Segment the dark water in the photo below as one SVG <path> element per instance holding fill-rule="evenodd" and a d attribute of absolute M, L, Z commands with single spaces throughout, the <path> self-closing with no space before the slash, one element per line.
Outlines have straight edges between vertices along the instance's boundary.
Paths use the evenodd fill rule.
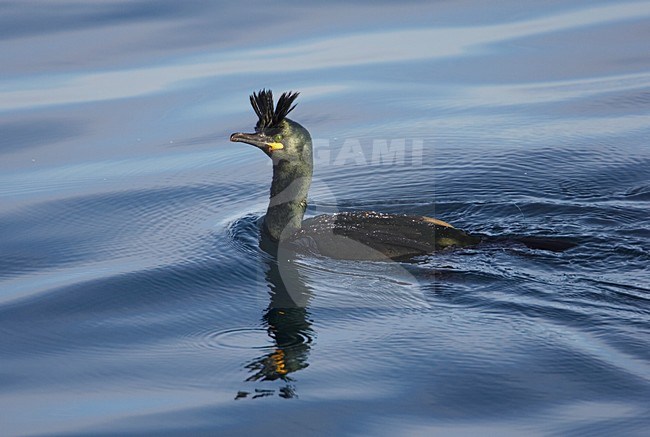
<path fill-rule="evenodd" d="M 0 422 L 3 435 L 114 434 L 331 435 L 469 435 L 480 433 L 515 435 L 648 435 L 650 415 L 650 2 L 559 2 L 321 2 L 211 4 L 196 1 L 0 2 L 0 357 Z M 228 142 L 229 133 L 252 129 L 255 120 L 247 94 L 262 87 L 303 92 L 292 117 L 307 127 L 315 140 L 316 167 L 308 214 L 359 209 L 433 215 L 469 231 L 495 235 L 548 236 L 579 241 L 579 247 L 560 253 L 497 245 L 437 254 L 408 264 L 338 261 L 309 257 L 277 261 L 259 248 L 258 220 L 265 211 L 271 168 L 267 158 L 253 147 Z M 302 305 L 287 307 L 291 297 Z"/>

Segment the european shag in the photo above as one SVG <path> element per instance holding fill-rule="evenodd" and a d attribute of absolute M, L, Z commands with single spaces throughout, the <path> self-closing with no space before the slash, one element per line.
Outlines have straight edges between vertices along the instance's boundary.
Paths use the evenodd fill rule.
<path fill-rule="evenodd" d="M 367 259 L 371 260 L 390 259 L 401 260 L 432 253 L 450 247 L 463 247 L 475 245 L 482 241 L 482 237 L 468 234 L 441 220 L 422 216 L 388 214 L 368 211 L 358 212 L 344 212 L 331 215 L 320 215 L 303 221 L 313 172 L 312 141 L 309 132 L 300 124 L 285 117 L 295 108 L 294 102 L 299 92 L 283 92 L 275 107 L 271 90 L 262 90 L 250 96 L 250 102 L 258 118 L 254 133 L 233 133 L 229 140 L 250 144 L 259 148 L 273 160 L 273 175 L 270 193 L 270 200 L 264 222 L 264 231 L 272 241 L 285 243 L 326 256 L 341 259 Z"/>
<path fill-rule="evenodd" d="M 441 220 L 420 216 L 389 214 L 368 211 L 358 212 L 346 212 L 330 215 L 320 215 L 303 221 L 313 172 L 312 141 L 309 132 L 300 124 L 286 117 L 295 107 L 294 101 L 300 93 L 290 92 L 283 93 L 274 108 L 273 93 L 269 90 L 262 90 L 250 96 L 250 102 L 258 118 L 254 133 L 235 133 L 230 136 L 230 141 L 247 143 L 258 147 L 273 160 L 273 174 L 269 203 L 264 222 L 264 230 L 273 241 L 280 241 L 311 249 L 322 255 L 342 259 L 403 259 L 430 253 L 452 246 L 460 247 L 477 244 L 481 239 L 468 234 Z"/>

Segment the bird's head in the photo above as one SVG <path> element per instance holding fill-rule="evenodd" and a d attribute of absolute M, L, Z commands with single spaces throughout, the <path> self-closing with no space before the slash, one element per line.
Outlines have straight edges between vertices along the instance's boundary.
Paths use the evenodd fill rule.
<path fill-rule="evenodd" d="M 263 151 L 276 162 L 282 161 L 297 162 L 309 160 L 311 163 L 311 139 L 308 131 L 299 124 L 285 117 L 296 107 L 293 103 L 300 93 L 294 92 L 287 92 L 283 93 L 274 107 L 272 90 L 262 90 L 250 96 L 251 104 L 258 118 L 254 133 L 233 133 L 229 139 L 233 142 L 243 142 L 257 147 Z"/>

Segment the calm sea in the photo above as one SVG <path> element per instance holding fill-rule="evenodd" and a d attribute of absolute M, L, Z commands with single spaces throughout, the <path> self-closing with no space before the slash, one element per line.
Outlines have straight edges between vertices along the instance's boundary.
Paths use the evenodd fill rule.
<path fill-rule="evenodd" d="M 10 436 L 127 434 L 170 435 L 648 435 L 650 416 L 650 1 L 557 1 L 261 2 L 32 0 L 0 2 L 0 434 Z M 566 252 L 545 252 L 509 243 L 438 253 L 407 263 L 339 261 L 313 256 L 276 259 L 260 248 L 259 223 L 267 205 L 272 166 L 266 156 L 252 147 L 227 141 L 232 132 L 253 130 L 256 119 L 247 98 L 260 88 L 302 92 L 291 118 L 308 127 L 314 140 L 316 166 L 307 215 L 360 209 L 435 216 L 470 232 L 504 236 L 546 236 L 580 242 Z"/>

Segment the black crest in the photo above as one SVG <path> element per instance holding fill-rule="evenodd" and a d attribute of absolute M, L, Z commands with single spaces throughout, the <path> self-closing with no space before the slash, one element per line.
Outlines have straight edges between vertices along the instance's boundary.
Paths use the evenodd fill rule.
<path fill-rule="evenodd" d="M 273 94 L 271 90 L 263 89 L 256 93 L 254 92 L 250 97 L 251 104 L 259 119 L 256 125 L 256 129 L 264 129 L 278 127 L 282 120 L 297 106 L 292 104 L 299 94 L 298 92 L 286 92 L 282 94 L 277 103 L 277 105 L 274 110 Z"/>

